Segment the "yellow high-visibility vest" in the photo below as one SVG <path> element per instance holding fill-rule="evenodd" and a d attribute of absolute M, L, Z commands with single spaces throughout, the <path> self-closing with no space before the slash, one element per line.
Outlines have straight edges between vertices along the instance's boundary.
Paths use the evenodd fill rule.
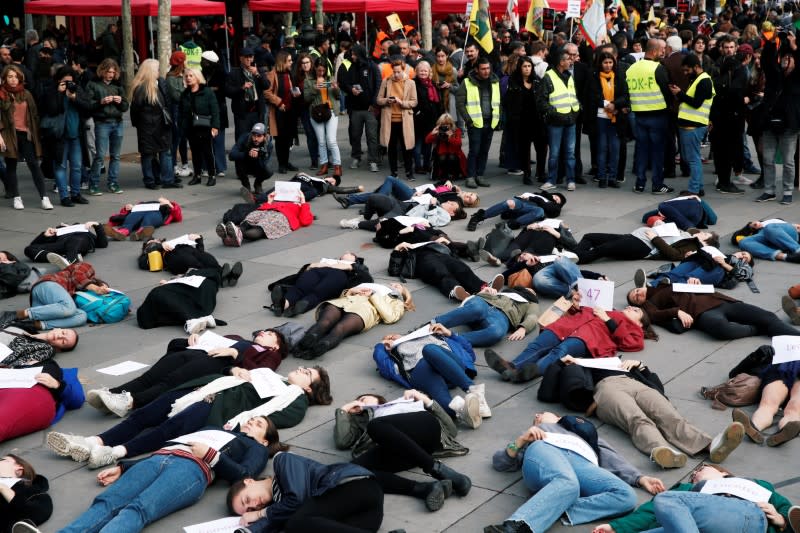
<path fill-rule="evenodd" d="M 655 72 L 660 63 L 646 59 L 638 61 L 631 66 L 626 73 L 626 79 L 629 91 L 631 104 L 631 110 L 634 112 L 646 112 L 664 110 L 667 106 L 666 102 L 659 86 L 656 80 Z"/>
<path fill-rule="evenodd" d="M 466 87 L 466 111 L 472 122 L 473 127 L 480 129 L 484 127 L 481 106 L 480 91 L 477 85 L 468 77 L 465 81 Z M 499 81 L 495 81 L 491 83 L 491 103 L 492 113 L 491 126 L 493 129 L 498 126 L 500 115 L 500 96 Z"/>
<path fill-rule="evenodd" d="M 709 116 L 712 103 L 716 93 L 712 83 L 712 90 L 711 97 L 703 101 L 700 107 L 696 108 L 692 107 L 683 101 L 680 105 L 679 108 L 678 118 L 689 121 L 702 124 L 707 126 L 709 122 Z M 686 92 L 687 97 L 694 97 L 697 86 L 701 80 L 707 79 L 711 82 L 711 78 L 707 73 L 703 72 L 693 82 Z"/>
<path fill-rule="evenodd" d="M 550 79 L 553 85 L 553 90 L 549 96 L 549 104 L 559 113 L 564 114 L 568 114 L 572 112 L 577 112 L 581 109 L 576 94 L 574 83 L 574 79 L 571 75 L 566 85 L 563 81 L 563 79 L 556 70 L 550 69 L 546 74 Z"/>
<path fill-rule="evenodd" d="M 201 66 L 201 62 L 203 50 L 200 46 L 190 47 L 185 47 L 180 44 L 179 49 L 186 55 L 186 59 L 185 63 L 187 67 L 195 69 L 200 70 Z"/>

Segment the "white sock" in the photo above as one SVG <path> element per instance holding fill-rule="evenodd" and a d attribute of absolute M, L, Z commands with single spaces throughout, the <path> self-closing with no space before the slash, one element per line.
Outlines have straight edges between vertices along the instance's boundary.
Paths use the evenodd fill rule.
<path fill-rule="evenodd" d="M 96 436 L 88 436 L 90 437 L 85 437 L 85 441 L 89 448 L 91 449 L 98 446 L 102 446 L 103 444 L 100 438 Z"/>
<path fill-rule="evenodd" d="M 112 447 L 112 455 L 117 459 L 125 457 L 127 454 L 127 450 L 124 446 L 120 445 L 119 445 Z"/>

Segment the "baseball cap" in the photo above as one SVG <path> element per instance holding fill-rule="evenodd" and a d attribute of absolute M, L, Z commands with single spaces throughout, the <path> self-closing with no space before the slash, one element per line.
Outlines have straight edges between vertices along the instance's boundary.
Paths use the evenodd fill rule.
<path fill-rule="evenodd" d="M 240 56 L 244 57 L 249 56 L 254 56 L 254 50 L 250 47 L 245 47 L 240 51 Z"/>
<path fill-rule="evenodd" d="M 219 61 L 219 57 L 214 51 L 208 50 L 206 51 L 205 51 L 201 54 L 201 58 L 205 59 L 214 63 L 216 63 Z"/>
<path fill-rule="evenodd" d="M 262 123 L 256 123 L 251 129 L 251 133 L 259 134 L 264 135 L 266 132 L 266 128 L 264 124 Z"/>

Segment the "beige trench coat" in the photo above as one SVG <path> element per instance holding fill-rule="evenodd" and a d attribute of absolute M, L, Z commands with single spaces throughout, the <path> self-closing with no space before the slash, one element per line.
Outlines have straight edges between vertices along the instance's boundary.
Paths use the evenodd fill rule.
<path fill-rule="evenodd" d="M 402 124 L 405 147 L 408 151 L 415 147 L 415 136 L 414 129 L 413 110 L 417 105 L 417 100 L 416 87 L 414 81 L 406 78 L 404 81 L 403 98 L 399 103 L 402 109 Z M 388 100 L 389 92 L 389 85 L 391 78 L 383 79 L 376 100 L 377 105 L 381 107 L 380 144 L 388 148 L 391 131 L 391 120 L 392 110 Z"/>

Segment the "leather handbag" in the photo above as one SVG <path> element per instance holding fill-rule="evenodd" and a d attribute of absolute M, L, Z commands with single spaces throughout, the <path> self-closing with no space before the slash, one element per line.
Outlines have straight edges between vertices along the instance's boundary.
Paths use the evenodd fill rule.
<path fill-rule="evenodd" d="M 205 128 L 211 128 L 211 119 L 212 119 L 211 115 L 204 115 L 193 113 L 192 116 L 192 126 L 196 128 L 200 127 Z"/>
<path fill-rule="evenodd" d="M 737 407 L 751 405 L 757 403 L 760 396 L 760 390 L 761 380 L 759 377 L 744 373 L 740 373 L 723 383 L 714 387 L 702 387 L 700 391 L 701 395 L 706 399 L 713 400 L 712 408 L 718 410 L 725 410 L 726 406 Z"/>
<path fill-rule="evenodd" d="M 324 123 L 331 119 L 332 113 L 330 105 L 326 102 L 316 105 L 311 108 L 311 117 L 315 122 L 320 123 Z"/>
<path fill-rule="evenodd" d="M 414 278 L 416 269 L 416 257 L 414 253 L 407 251 L 392 250 L 389 258 L 388 275 L 398 277 L 404 280 L 407 278 Z"/>

